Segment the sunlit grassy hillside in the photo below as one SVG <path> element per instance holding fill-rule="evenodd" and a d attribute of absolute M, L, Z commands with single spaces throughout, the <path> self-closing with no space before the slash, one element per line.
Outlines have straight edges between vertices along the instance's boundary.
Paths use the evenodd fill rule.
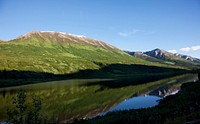
<path fill-rule="evenodd" d="M 51 32 L 31 32 L 16 39 L 11 41 L 5 42 L 0 42 L 0 70 L 24 70 L 40 72 L 48 72 L 56 74 L 72 73 L 80 70 L 91 69 L 98 69 L 105 65 L 114 64 L 134 64 L 155 65 L 147 61 L 135 58 L 116 48 L 103 42 L 96 40 L 91 39 L 81 36 L 77 36 L 75 35 Z"/>

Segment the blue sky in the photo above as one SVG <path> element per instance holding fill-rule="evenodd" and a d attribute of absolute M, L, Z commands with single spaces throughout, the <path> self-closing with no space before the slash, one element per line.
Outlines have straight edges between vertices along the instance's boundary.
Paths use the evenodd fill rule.
<path fill-rule="evenodd" d="M 113 45 L 123 50 L 136 51 L 147 51 L 155 48 L 159 48 L 193 56 L 200 58 L 200 0 L 0 0 L 0 39 L 5 40 L 13 39 L 25 33 L 35 30 L 59 31 L 83 35 L 100 40 Z"/>

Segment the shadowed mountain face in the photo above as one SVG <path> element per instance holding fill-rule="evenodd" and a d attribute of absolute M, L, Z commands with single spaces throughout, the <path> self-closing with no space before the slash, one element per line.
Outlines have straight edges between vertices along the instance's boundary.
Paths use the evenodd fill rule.
<path fill-rule="evenodd" d="M 168 58 L 175 58 L 176 56 L 175 55 L 164 50 L 158 49 L 158 48 L 151 51 L 144 52 L 144 54 L 145 54 L 152 57 L 159 59 L 166 60 Z"/>
<path fill-rule="evenodd" d="M 137 58 L 143 59 L 151 62 L 161 62 L 161 63 L 165 61 L 152 57 L 147 55 L 142 52 L 134 52 L 124 51 L 127 53 Z"/>

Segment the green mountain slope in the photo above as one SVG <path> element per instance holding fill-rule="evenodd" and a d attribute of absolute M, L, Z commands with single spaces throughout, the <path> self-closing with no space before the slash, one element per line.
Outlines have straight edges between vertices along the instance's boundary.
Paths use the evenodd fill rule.
<path fill-rule="evenodd" d="M 92 69 L 98 69 L 105 65 L 114 64 L 132 64 L 155 65 L 159 64 L 153 64 L 144 60 L 135 58 L 120 50 L 110 45 L 103 42 L 85 37 L 86 36 L 75 35 L 59 32 L 48 32 L 34 31 L 21 36 L 19 38 L 6 42 L 0 42 L 0 70 L 17 70 L 43 72 L 47 72 L 56 74 L 60 74 L 73 73 L 81 70 Z M 164 66 L 163 64 L 158 66 Z"/>

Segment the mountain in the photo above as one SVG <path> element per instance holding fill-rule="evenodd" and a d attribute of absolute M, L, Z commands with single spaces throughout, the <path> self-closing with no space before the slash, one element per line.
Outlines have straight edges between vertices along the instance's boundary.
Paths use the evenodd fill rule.
<path fill-rule="evenodd" d="M 138 58 L 152 62 L 162 62 L 162 60 L 152 57 L 147 55 L 142 52 L 136 52 L 124 51 L 127 53 L 137 58 Z"/>
<path fill-rule="evenodd" d="M 164 50 L 158 49 L 158 48 L 151 51 L 144 52 L 144 54 L 145 54 L 152 57 L 163 60 L 165 60 L 169 58 L 172 58 L 177 57 L 175 55 L 171 53 Z"/>
<path fill-rule="evenodd" d="M 184 55 L 176 53 L 175 54 L 168 52 L 164 50 L 158 49 L 158 48 L 151 51 L 144 52 L 144 54 L 145 54 L 152 57 L 159 59 L 165 60 L 169 58 L 177 58 L 178 57 L 183 59 L 188 60 L 192 62 L 200 63 L 200 59 L 196 58 L 186 55 Z"/>
<path fill-rule="evenodd" d="M 192 62 L 195 62 L 200 63 L 200 59 L 192 57 L 187 55 L 184 55 L 176 53 L 173 55 L 175 55 L 186 60 L 188 60 Z"/>
<path fill-rule="evenodd" d="M 79 44 L 84 44 L 96 47 L 99 47 L 105 49 L 112 50 L 116 50 L 117 48 L 111 45 L 110 45 L 98 40 L 92 39 L 82 35 L 76 35 L 68 33 L 62 32 L 46 31 L 34 31 L 23 35 L 16 39 L 20 41 L 26 40 L 30 40 L 30 42 L 33 38 L 37 39 L 33 41 L 43 42 L 47 42 L 58 43 L 65 45 L 65 43 L 70 44 L 70 43 Z"/>
<path fill-rule="evenodd" d="M 0 70 L 11 70 L 24 71 L 43 72 L 57 74 L 70 74 L 78 72 L 85 70 L 98 70 L 111 65 L 121 64 L 126 65 L 138 65 L 153 66 L 171 68 L 192 69 L 197 67 L 194 64 L 193 66 L 194 62 L 189 63 L 185 60 L 163 50 L 158 49 L 144 53 L 134 53 L 134 57 L 119 49 L 111 45 L 104 42 L 81 35 L 77 35 L 68 33 L 61 32 L 47 31 L 33 31 L 28 33 L 24 34 L 13 40 L 0 42 Z M 119 69 L 113 69 L 112 71 L 115 73 L 124 73 L 120 70 L 127 71 L 121 68 Z M 138 71 L 133 69 L 134 73 Z M 181 60 L 182 63 L 177 63 Z M 174 61 L 174 58 L 178 60 Z"/>
<path fill-rule="evenodd" d="M 45 72 L 59 74 L 74 73 L 82 70 L 93 69 L 99 69 L 106 65 L 115 64 L 135 64 L 150 65 L 154 65 L 147 61 L 133 57 L 113 46 L 105 43 L 101 41 L 89 38 L 85 36 L 66 33 L 61 32 L 43 31 L 34 31 L 23 35 L 13 40 L 5 42 L 0 42 L 0 70 L 13 70 L 24 71 Z"/>
<path fill-rule="evenodd" d="M 188 58 L 186 61 L 186 59 L 174 54 L 161 49 L 157 49 L 159 48 L 152 50 L 151 51 L 143 52 L 129 52 L 125 51 L 129 54 L 137 58 L 138 58 L 152 62 L 156 62 L 158 63 L 170 65 L 175 66 L 180 66 L 192 69 L 195 69 L 200 68 L 200 63 L 198 63 L 198 59 L 193 59 L 196 61 L 188 61 Z"/>

